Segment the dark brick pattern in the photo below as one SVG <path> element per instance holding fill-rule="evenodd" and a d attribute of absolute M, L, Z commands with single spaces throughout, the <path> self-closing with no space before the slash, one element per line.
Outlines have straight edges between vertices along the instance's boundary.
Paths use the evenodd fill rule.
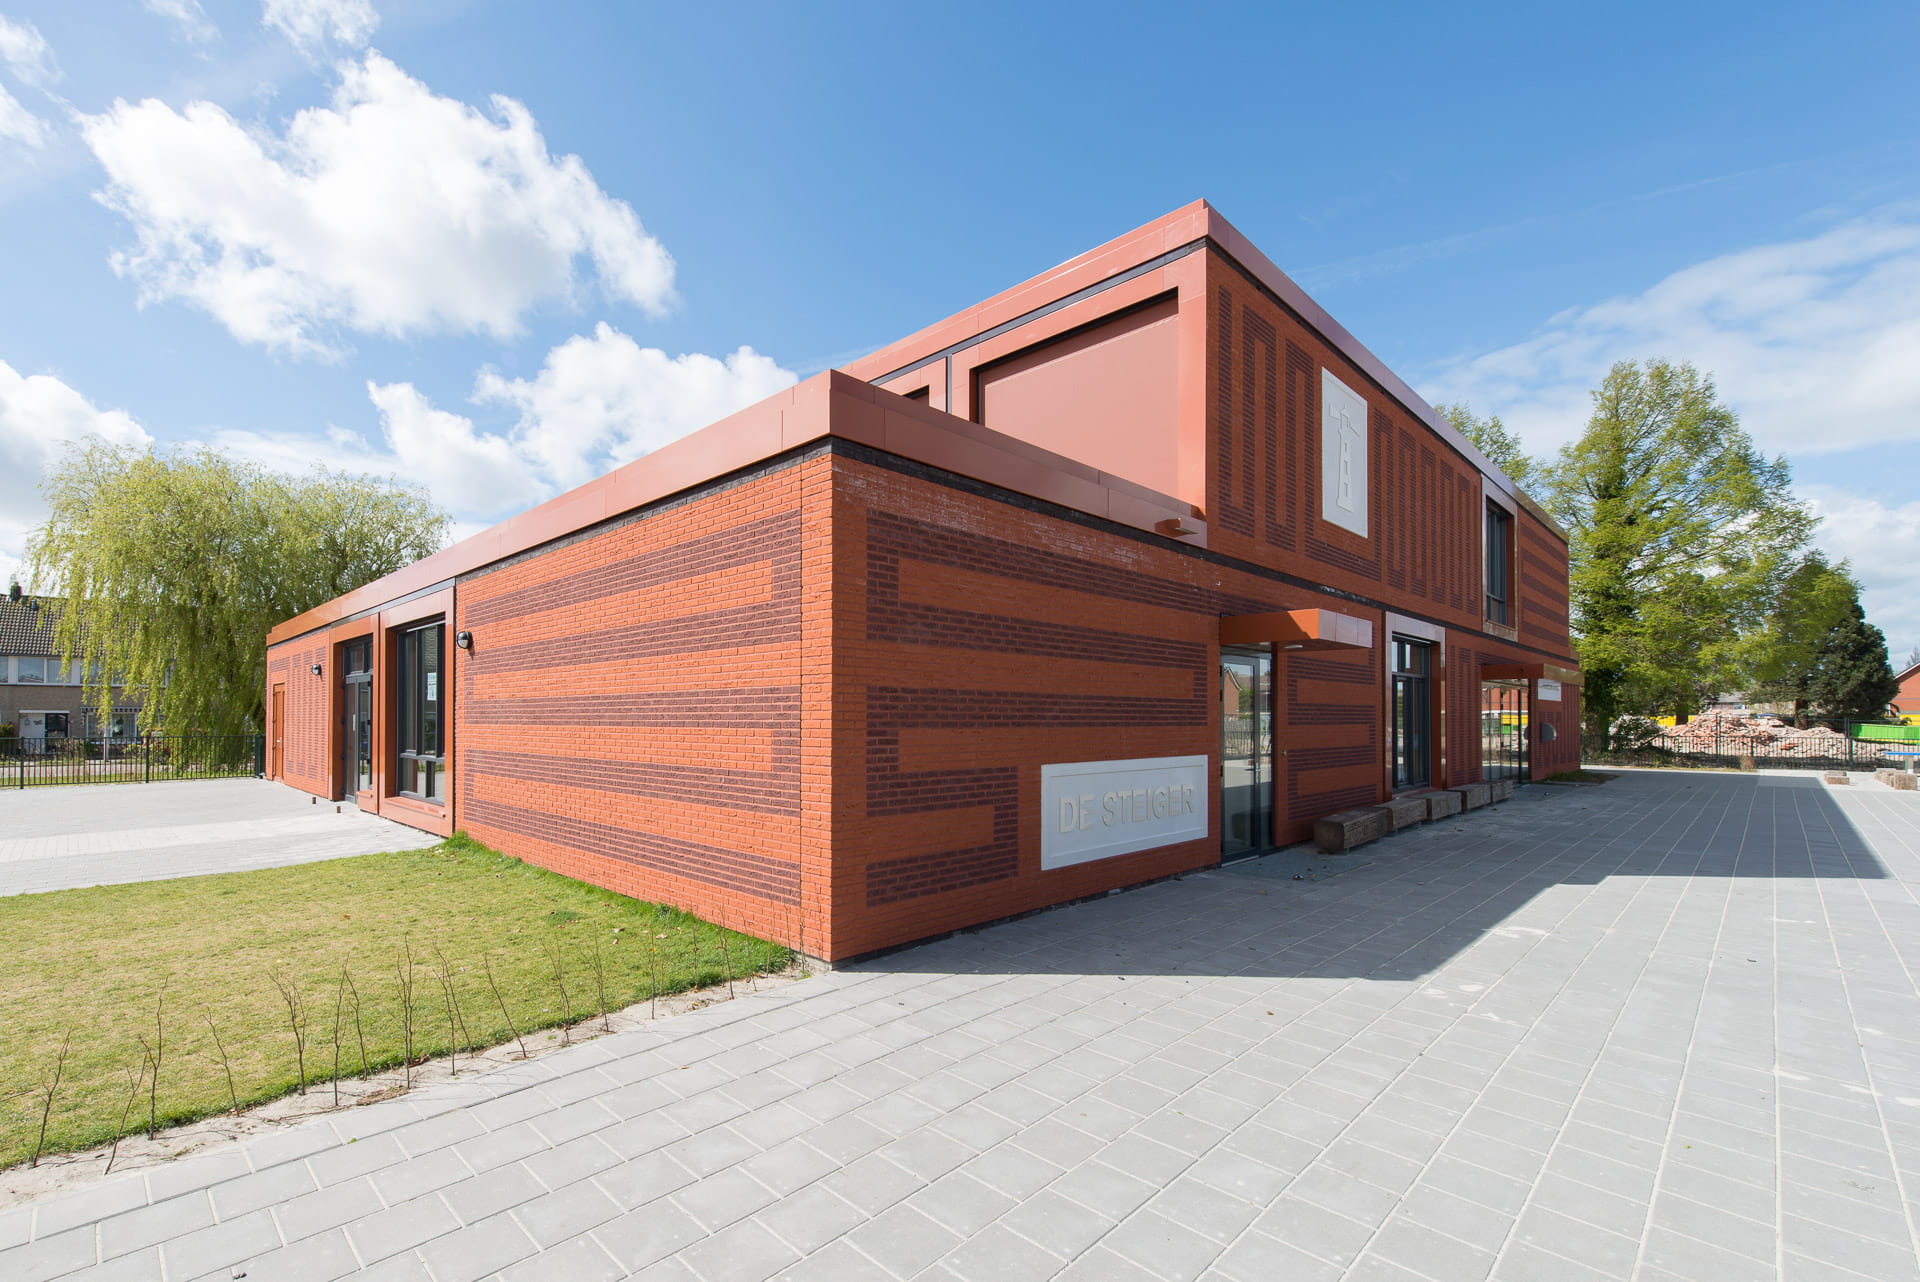
<path fill-rule="evenodd" d="M 789 905 L 798 902 L 799 872 L 797 864 L 675 837 L 638 831 L 626 825 L 609 825 L 570 815 L 557 815 L 481 798 L 466 801 L 462 810 L 470 824 L 533 836 L 620 863 L 670 874 Z"/>
<path fill-rule="evenodd" d="M 629 893 L 662 894 L 652 883 L 601 862 L 688 879 L 729 893 L 725 900 L 683 905 L 730 921 L 754 912 L 743 899 L 788 906 L 799 902 L 797 833 L 802 806 L 802 692 L 790 676 L 779 685 L 751 685 L 754 665 L 720 656 L 797 645 L 801 632 L 800 514 L 790 494 L 794 476 L 779 474 L 606 531 L 460 585 L 459 626 L 476 631 L 477 645 L 462 660 L 456 705 L 460 821 L 480 839 Z M 680 761 L 658 744 L 684 744 Z M 756 759 L 741 764 L 743 745 Z"/>
<path fill-rule="evenodd" d="M 1289 749 L 1288 768 L 1280 772 L 1286 783 L 1286 819 L 1299 822 L 1379 800 L 1378 766 L 1382 760 L 1379 733 L 1378 687 L 1373 670 L 1373 653 L 1369 651 L 1354 657 L 1300 654 L 1285 655 L 1280 662 L 1284 693 L 1283 717 Z M 1365 727 L 1364 744 L 1333 746 L 1316 743 L 1311 730 L 1333 727 Z M 1303 792 L 1302 779 L 1309 772 L 1345 768 L 1350 783 Z M 1308 698 L 1301 687 L 1308 682 L 1344 687 L 1351 697 L 1335 701 Z"/>
<path fill-rule="evenodd" d="M 1163 667 L 1192 674 L 1191 696 L 1164 698 L 1078 692 L 1019 692 L 973 689 L 869 686 L 866 692 L 867 815 L 872 818 L 991 807 L 991 839 L 983 844 L 926 851 L 866 865 L 866 904 L 872 908 L 1012 878 L 1018 874 L 1020 779 L 1012 767 L 906 772 L 901 765 L 902 731 L 1163 726 L 1204 727 L 1207 723 L 1208 646 L 1194 642 L 900 600 L 900 568 L 904 559 L 974 569 L 1037 584 L 1072 583 L 1079 590 L 1127 602 L 1213 613 L 1219 593 L 1097 562 L 871 509 L 867 513 L 867 636 L 872 641 L 944 647 L 958 652 L 1088 656 L 1089 661 Z"/>

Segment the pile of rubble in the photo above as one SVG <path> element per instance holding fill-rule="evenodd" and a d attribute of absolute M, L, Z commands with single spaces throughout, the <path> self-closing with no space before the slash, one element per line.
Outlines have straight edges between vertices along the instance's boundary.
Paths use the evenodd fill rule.
<path fill-rule="evenodd" d="M 1712 711 L 1669 729 L 1653 740 L 1651 746 L 1679 753 L 1802 759 L 1848 759 L 1851 743 L 1847 736 L 1824 726 L 1798 730 L 1773 716 L 1753 716 L 1734 712 Z"/>

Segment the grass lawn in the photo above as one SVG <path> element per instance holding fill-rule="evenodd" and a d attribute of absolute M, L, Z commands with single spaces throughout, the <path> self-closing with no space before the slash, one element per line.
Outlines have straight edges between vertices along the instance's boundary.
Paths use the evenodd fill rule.
<path fill-rule="evenodd" d="M 152 1113 L 162 1127 L 276 1097 L 296 1088 L 299 1074 L 286 994 L 297 1003 L 308 1083 L 332 1078 L 337 1025 L 341 1077 L 402 1062 L 411 1010 L 413 1058 L 444 1054 L 450 1045 L 446 983 L 451 982 L 459 1046 L 499 1044 L 513 1037 L 500 1000 L 520 1033 L 586 1018 L 602 1009 L 596 955 L 609 1010 L 646 1000 L 656 984 L 662 994 L 716 982 L 789 964 L 788 949 L 721 929 L 674 909 L 640 902 L 537 869 L 460 837 L 430 849 L 180 880 L 0 897 L 0 1169 L 32 1157 L 47 1091 L 63 1042 L 72 1034 L 46 1137 L 46 1153 L 91 1147 L 146 1128 Z M 411 1003 L 402 1001 L 411 951 Z M 157 1087 L 149 1051 L 158 1048 Z"/>

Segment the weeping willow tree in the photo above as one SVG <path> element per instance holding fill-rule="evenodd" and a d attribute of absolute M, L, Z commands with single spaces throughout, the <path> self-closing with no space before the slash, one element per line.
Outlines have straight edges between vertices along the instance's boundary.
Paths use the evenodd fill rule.
<path fill-rule="evenodd" d="M 286 476 L 203 449 L 156 452 L 94 441 L 70 448 L 42 481 L 51 516 L 28 545 L 29 572 L 35 589 L 60 599 L 50 609 L 58 647 L 90 672 L 88 699 L 106 716 L 116 681 L 143 704 L 142 724 L 161 733 L 253 734 L 263 725 L 264 637 L 271 626 L 440 549 L 449 520 L 420 488 L 318 468 L 303 476 Z"/>

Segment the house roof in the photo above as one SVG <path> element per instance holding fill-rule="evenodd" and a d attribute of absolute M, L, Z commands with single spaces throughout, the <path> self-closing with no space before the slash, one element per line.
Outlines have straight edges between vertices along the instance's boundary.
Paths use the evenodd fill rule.
<path fill-rule="evenodd" d="M 0 656 L 57 657 L 58 653 L 54 643 L 51 614 L 42 598 L 28 596 L 15 603 L 0 595 Z"/>

